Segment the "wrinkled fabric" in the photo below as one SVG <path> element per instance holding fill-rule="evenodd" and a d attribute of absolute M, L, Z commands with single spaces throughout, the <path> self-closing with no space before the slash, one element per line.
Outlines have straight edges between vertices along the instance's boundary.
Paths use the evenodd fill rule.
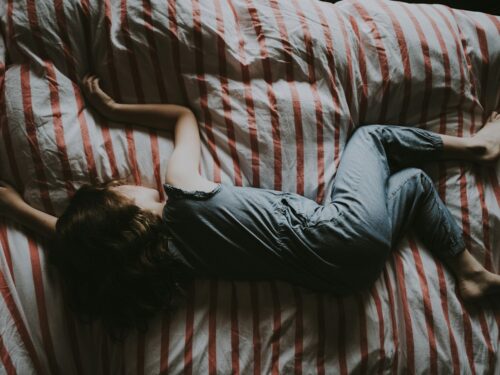
<path fill-rule="evenodd" d="M 12 183 L 32 206 L 60 216 L 78 186 L 125 177 L 129 183 L 157 188 L 161 197 L 168 159 L 173 147 L 173 134 L 168 131 L 150 131 L 138 125 L 112 124 L 86 105 L 78 83 L 89 70 L 99 75 L 104 90 L 122 103 L 172 103 L 187 105 L 199 120 L 201 144 L 200 174 L 224 185 L 267 188 L 308 197 L 318 203 L 327 204 L 346 141 L 358 126 L 368 124 L 406 125 L 464 137 L 474 135 L 500 100 L 500 18 L 486 14 L 456 10 L 440 5 L 409 4 L 383 0 L 341 1 L 334 5 L 320 1 L 270 0 L 64 0 L 25 1 L 3 0 L 0 11 L 0 178 Z M 123 345 L 110 343 L 99 324 L 81 326 L 61 302 L 61 282 L 46 263 L 46 248 L 40 238 L 4 220 L 0 226 L 0 314 L 1 342 L 0 370 L 22 374 L 193 373 L 443 373 L 495 373 L 498 369 L 498 314 L 491 304 L 469 307 L 457 297 L 453 276 L 410 229 L 387 260 L 382 273 L 370 290 L 344 299 L 313 292 L 281 282 L 230 282 L 219 280 L 196 280 L 176 310 L 152 319 L 148 333 L 130 336 Z M 500 199 L 498 162 L 490 166 L 448 161 L 423 166 L 459 227 L 474 257 L 492 271 L 500 270 Z"/>

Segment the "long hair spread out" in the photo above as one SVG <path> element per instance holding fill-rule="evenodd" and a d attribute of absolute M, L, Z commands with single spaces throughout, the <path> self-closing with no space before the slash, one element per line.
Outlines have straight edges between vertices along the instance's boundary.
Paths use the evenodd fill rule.
<path fill-rule="evenodd" d="M 99 319 L 113 340 L 122 340 L 127 336 L 130 329 L 135 328 L 143 332 L 148 329 L 148 320 L 161 310 L 168 310 L 176 293 L 182 291 L 180 281 L 184 278 L 176 261 L 169 252 L 165 224 L 158 216 L 140 209 L 129 200 L 108 188 L 120 184 L 120 181 L 96 186 L 84 185 L 77 191 L 63 214 L 58 220 L 56 226 L 56 240 L 49 253 L 49 261 L 59 272 L 62 283 L 64 297 L 69 307 L 79 317 L 81 322 L 86 323 Z"/>

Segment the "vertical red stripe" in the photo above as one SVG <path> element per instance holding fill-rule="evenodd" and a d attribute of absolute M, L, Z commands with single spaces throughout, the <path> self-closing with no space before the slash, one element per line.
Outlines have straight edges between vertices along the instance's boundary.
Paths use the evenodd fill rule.
<path fill-rule="evenodd" d="M 365 122 L 367 108 L 368 92 L 368 80 L 366 66 L 366 57 L 364 53 L 364 49 L 358 27 L 357 23 L 354 17 L 349 16 L 349 21 L 352 27 L 358 42 L 358 55 L 357 60 L 359 68 L 359 73 L 361 77 L 362 84 L 361 93 L 361 97 L 359 100 L 359 110 L 358 125 Z"/>
<path fill-rule="evenodd" d="M 0 355 L 1 361 L 5 370 L 6 375 L 12 375 L 17 374 L 17 372 L 12 361 L 11 355 L 10 354 L 4 343 L 3 337 L 4 336 L 0 334 Z"/>
<path fill-rule="evenodd" d="M 140 71 L 134 50 L 132 41 L 129 29 L 128 20 L 127 4 L 127 0 L 120 0 L 120 23 L 121 27 L 120 30 L 122 33 L 131 70 L 132 80 L 136 94 L 140 102 L 143 103 L 144 101 L 144 94 L 142 86 L 140 80 Z"/>
<path fill-rule="evenodd" d="M 462 47 L 462 52 L 467 64 L 467 69 L 465 69 L 465 73 L 467 73 L 467 79 L 470 84 L 473 97 L 473 106 L 470 111 L 472 113 L 475 105 L 481 106 L 477 97 L 477 93 L 478 91 L 476 87 L 476 80 L 473 73 L 473 66 L 468 53 L 466 52 L 468 51 L 467 40 L 460 27 L 457 27 Z M 455 11 L 454 9 L 447 7 L 448 12 L 454 17 L 456 23 L 458 24 L 458 21 L 456 20 Z"/>
<path fill-rule="evenodd" d="M 379 5 L 384 9 L 391 19 L 391 22 L 395 31 L 398 43 L 399 51 L 401 55 L 401 62 L 403 66 L 404 76 L 404 91 L 402 103 L 399 118 L 399 124 L 406 124 L 406 118 L 411 97 L 411 87 L 412 72 L 410 62 L 410 58 L 403 30 L 397 17 L 392 10 L 389 2 L 379 1 Z"/>
<path fill-rule="evenodd" d="M 181 65 L 180 48 L 180 44 L 178 32 L 177 17 L 176 4 L 176 0 L 167 0 L 168 15 L 169 23 L 169 31 L 174 35 L 171 39 L 172 45 L 172 55 L 173 59 L 174 67 L 176 74 L 178 86 L 182 97 L 182 101 L 184 105 L 188 105 L 189 100 L 188 99 L 187 93 L 182 74 Z"/>
<path fill-rule="evenodd" d="M 325 323 L 324 298 L 325 298 L 323 294 L 317 293 L 317 320 L 318 324 L 317 328 L 318 340 L 317 346 L 316 367 L 318 375 L 325 375 L 325 328 L 326 330 Z"/>
<path fill-rule="evenodd" d="M 232 374 L 238 375 L 240 374 L 239 357 L 239 338 L 238 313 L 238 290 L 233 282 L 231 285 L 231 356 L 232 370 Z"/>
<path fill-rule="evenodd" d="M 250 294 L 252 310 L 252 326 L 253 330 L 252 334 L 253 356 L 253 375 L 257 375 L 261 374 L 261 351 L 260 353 L 261 345 L 260 328 L 259 305 L 259 297 L 257 285 L 255 282 L 250 282 Z"/>
<path fill-rule="evenodd" d="M 481 54 L 481 64 L 480 62 L 481 70 L 481 78 L 480 76 L 481 88 L 480 102 L 482 105 L 483 113 L 482 120 L 485 121 L 487 117 L 487 112 L 483 109 L 487 107 L 487 101 L 486 97 L 488 90 L 488 76 L 490 63 L 489 58 L 489 53 L 487 40 L 485 31 L 479 24 L 475 23 L 475 27 L 478 41 L 479 47 Z M 471 133 L 474 133 L 474 126 L 471 131 Z"/>
<path fill-rule="evenodd" d="M 3 271 L 0 270 L 0 292 L 7 308 L 11 316 L 16 329 L 23 343 L 23 347 L 26 349 L 35 369 L 38 374 L 44 373 L 42 370 L 41 364 L 27 328 L 22 318 L 19 310 L 13 298 L 13 294 L 10 290 L 10 288 L 5 278 Z"/>
<path fill-rule="evenodd" d="M 271 370 L 273 375 L 277 375 L 280 373 L 279 366 L 280 347 L 281 327 L 281 309 L 278 290 L 275 281 L 270 282 L 271 289 L 273 308 L 273 323 L 271 339 L 272 352 L 271 365 Z"/>
<path fill-rule="evenodd" d="M 500 21 L 498 16 L 493 15 L 489 14 L 485 14 L 492 23 L 493 23 L 497 30 L 500 35 Z"/>
<path fill-rule="evenodd" d="M 365 22 L 369 24 L 374 34 L 376 48 L 379 61 L 382 83 L 382 89 L 381 110 L 378 122 L 382 124 L 386 122 L 387 113 L 390 90 L 390 85 L 391 81 L 389 71 L 388 60 L 385 48 L 382 42 L 383 38 L 381 36 L 376 24 L 363 6 L 359 3 L 353 3 L 353 6 L 361 16 Z"/>
<path fill-rule="evenodd" d="M 217 329 L 216 322 L 217 310 L 218 288 L 218 284 L 217 280 L 212 279 L 209 283 L 209 302 L 208 325 L 208 373 L 211 375 L 217 375 L 217 355 L 216 351 Z"/>
<path fill-rule="evenodd" d="M 431 301 L 431 297 L 429 291 L 429 286 L 427 281 L 423 263 L 419 251 L 412 237 L 409 242 L 415 264 L 422 293 L 422 299 L 424 310 L 424 320 L 425 318 L 427 336 L 429 347 L 430 374 L 438 374 L 438 363 L 436 343 L 436 336 L 434 330 L 435 321 L 434 321 Z"/>
<path fill-rule="evenodd" d="M 293 291 L 294 299 L 296 307 L 295 320 L 295 328 L 294 351 L 294 373 L 299 375 L 302 374 L 303 366 L 303 327 L 303 303 L 301 293 L 297 287 L 293 287 Z"/>
<path fill-rule="evenodd" d="M 313 47 L 312 38 L 304 13 L 300 8 L 298 0 L 293 0 L 293 2 L 303 30 L 304 39 L 304 43 L 306 47 L 306 58 L 308 66 L 308 77 L 313 97 L 315 109 L 316 137 L 317 159 L 317 189 L 316 202 L 321 203 L 325 200 L 325 187 L 324 172 L 325 172 L 323 135 L 324 129 L 323 108 L 321 100 L 319 95 L 315 70 L 315 60 L 316 60 Z"/>
<path fill-rule="evenodd" d="M 337 330 L 338 334 L 338 348 L 337 346 L 340 374 L 344 375 L 348 375 L 348 370 L 346 360 L 346 325 L 344 304 L 343 297 L 335 297 L 335 301 L 337 302 L 338 320 Z"/>
<path fill-rule="evenodd" d="M 335 64 L 334 51 L 334 47 L 332 39 L 332 32 L 322 10 L 318 5 L 319 4 L 316 0 L 311 0 L 311 2 L 321 23 L 324 39 L 325 37 L 325 43 L 328 66 L 327 74 L 328 78 L 329 89 L 333 99 L 334 115 L 334 163 L 337 167 L 339 160 L 339 143 L 341 123 L 341 118 L 340 116 L 343 109 L 341 107 L 339 97 L 339 91 L 336 82 L 336 73 L 337 69 Z M 349 119 L 352 123 L 352 118 Z"/>
<path fill-rule="evenodd" d="M 453 375 L 457 375 L 461 373 L 461 363 L 453 328 L 450 321 L 448 303 L 448 290 L 445 278 L 443 265 L 438 264 L 437 268 L 439 284 L 439 289 L 441 306 L 446 323 L 446 327 L 447 326 L 450 345 L 451 356 L 453 371 Z"/>
<path fill-rule="evenodd" d="M 360 359 L 359 370 L 361 374 L 365 374 L 367 372 L 368 364 L 368 337 L 366 322 L 366 310 L 365 306 L 364 299 L 365 294 L 359 293 L 354 296 L 355 300 L 356 299 L 358 307 L 358 314 L 360 341 Z"/>
<path fill-rule="evenodd" d="M 395 316 L 396 303 L 394 299 L 394 293 L 390 279 L 388 274 L 387 267 L 383 271 L 384 280 L 386 285 L 387 290 L 387 294 L 389 301 L 389 308 L 391 325 L 393 346 L 395 348 L 399 348 L 399 334 Z M 398 350 L 395 350 L 393 355 L 394 355 L 392 370 L 393 373 L 397 373 L 399 363 L 399 359 Z M 393 254 L 393 261 L 395 257 Z"/>
<path fill-rule="evenodd" d="M 49 366 L 52 374 L 59 374 L 58 368 L 51 335 L 50 334 L 45 293 L 39 254 L 39 250 L 34 240 L 28 237 L 28 244 L 31 263 L 31 268 L 35 293 L 36 304 L 43 346 L 48 358 Z"/>
<path fill-rule="evenodd" d="M 144 103 L 144 96 L 141 84 L 140 83 L 140 73 L 133 49 L 132 41 L 128 27 L 127 0 L 120 0 L 120 23 L 121 27 L 120 30 L 123 36 L 132 76 L 132 80 L 136 94 L 140 103 Z M 131 171 L 134 178 L 134 183 L 137 185 L 142 185 L 140 172 L 137 160 L 136 149 L 133 128 L 129 125 L 125 126 L 128 149 L 129 160 L 131 167 L 132 171 Z"/>
<path fill-rule="evenodd" d="M 54 212 L 53 206 L 49 194 L 47 179 L 45 174 L 43 162 L 41 159 L 41 152 L 37 137 L 32 105 L 29 66 L 23 64 L 20 71 L 21 75 L 21 88 L 26 130 L 32 157 L 35 169 L 36 178 L 45 212 L 52 213 Z"/>
<path fill-rule="evenodd" d="M 280 191 L 282 190 L 282 156 L 281 149 L 282 149 L 280 132 L 279 115 L 276 96 L 273 89 L 273 85 L 271 69 L 271 63 L 265 43 L 265 35 L 262 29 L 262 24 L 252 0 L 246 0 L 247 8 L 251 18 L 259 46 L 265 81 L 267 86 L 267 93 L 271 117 L 271 121 L 273 141 L 273 156 L 272 156 L 274 163 L 274 189 Z"/>
<path fill-rule="evenodd" d="M 186 302 L 186 314 L 184 350 L 184 367 L 183 372 L 187 375 L 192 375 L 193 344 L 194 316 L 195 290 L 195 282 L 193 282 L 188 288 Z"/>
<path fill-rule="evenodd" d="M 143 17 L 146 37 L 150 54 L 151 63 L 153 66 L 160 96 L 161 101 L 164 103 L 168 103 L 168 98 L 161 71 L 159 58 L 153 30 L 154 28 L 153 24 L 151 3 L 150 0 L 142 0 L 143 10 Z M 149 133 L 151 148 L 151 153 L 154 177 L 156 184 L 156 188 L 160 195 L 160 199 L 164 200 L 164 191 L 162 187 L 162 179 L 160 173 L 160 164 L 158 138 L 156 130 L 150 128 Z M 134 60 L 138 66 L 136 56 L 134 53 Z M 140 99 L 144 100 L 144 96 Z"/>
<path fill-rule="evenodd" d="M 217 27 L 217 43 L 219 67 L 219 74 L 222 91 L 222 101 L 224 113 L 224 118 L 227 130 L 228 144 L 233 163 L 234 175 L 234 185 L 238 186 L 242 186 L 242 176 L 236 144 L 234 123 L 233 123 L 227 75 L 226 46 L 224 38 L 225 36 L 225 32 L 223 16 L 223 12 L 220 4 L 220 0 L 215 0 L 216 17 Z"/>
<path fill-rule="evenodd" d="M 85 37 L 85 56 L 92 56 L 91 48 L 92 49 L 89 36 L 90 36 L 90 30 L 91 26 L 90 21 L 90 7 L 89 0 L 80 0 L 79 3 L 80 4 L 82 17 L 84 21 L 82 25 L 83 30 Z M 89 66 L 89 70 L 95 71 L 95 69 L 90 62 Z"/>
<path fill-rule="evenodd" d="M 205 77 L 204 68 L 203 37 L 202 31 L 201 12 L 199 0 L 192 0 L 192 5 L 193 27 L 195 51 L 194 55 L 198 86 L 200 94 L 200 105 L 202 110 L 204 122 L 204 127 L 207 137 L 209 150 L 214 162 L 213 179 L 216 183 L 221 181 L 221 165 L 217 151 L 217 147 L 213 130 L 212 118 L 208 102 L 208 90 Z"/>
<path fill-rule="evenodd" d="M 7 17 L 6 34 L 5 43 L 6 41 L 5 47 L 6 51 L 12 49 L 18 49 L 14 39 L 13 37 L 14 33 L 13 20 L 14 20 L 13 15 L 13 9 L 14 5 L 13 0 L 7 0 L 7 13 L 6 11 Z M 24 54 L 21 54 L 22 57 L 25 58 Z"/>
<path fill-rule="evenodd" d="M 245 43 L 241 32 L 239 16 L 236 11 L 232 2 L 232 0 L 228 0 L 235 20 L 236 31 L 238 35 L 239 41 L 240 68 L 242 75 L 242 80 L 244 84 L 244 94 L 246 107 L 247 111 L 250 142 L 251 150 L 252 186 L 256 187 L 260 187 L 260 171 L 259 160 L 260 158 L 259 153 L 255 112 L 254 101 L 251 87 L 249 67 L 245 52 Z"/>
<path fill-rule="evenodd" d="M 404 3 L 397 3 L 403 9 L 410 19 L 416 30 L 419 38 L 424 62 L 425 82 L 425 87 L 423 95 L 423 99 L 421 116 L 419 121 L 421 125 L 425 126 L 427 119 L 429 106 L 433 83 L 432 69 L 432 65 L 428 43 L 425 35 L 420 24 L 417 19 L 414 15 L 412 9 Z"/>
<path fill-rule="evenodd" d="M 14 184 L 18 187 L 22 187 L 22 183 L 12 144 L 12 140 L 10 134 L 7 116 L 6 104 L 5 99 L 5 76 L 6 72 L 5 69 L 5 65 L 0 64 L 0 132 L 5 148 L 10 169 L 14 180 Z"/>
<path fill-rule="evenodd" d="M 108 68 L 108 71 L 111 82 L 113 95 L 117 102 L 122 102 L 122 98 L 117 75 L 117 71 L 114 60 L 113 55 L 113 46 L 111 40 L 112 16 L 110 0 L 105 0 L 103 6 L 104 4 L 104 25 L 107 38 L 105 39 L 106 45 L 106 49 L 108 52 L 106 56 L 106 64 Z"/>
<path fill-rule="evenodd" d="M 61 111 L 59 99 L 59 94 L 57 88 L 58 83 L 57 82 L 54 69 L 52 65 L 46 64 L 47 78 L 49 83 L 50 99 L 54 124 L 55 139 L 62 168 L 63 180 L 64 180 L 68 196 L 72 196 L 75 192 L 75 189 L 72 183 L 73 177 L 69 162 L 65 140 L 63 124 L 62 125 Z"/>
<path fill-rule="evenodd" d="M 270 0 L 271 7 L 277 24 L 280 36 L 280 40 L 284 54 L 285 64 L 286 79 L 289 85 L 291 93 L 295 131 L 296 159 L 296 192 L 301 195 L 304 195 L 304 145 L 303 136 L 302 113 L 299 96 L 295 82 L 293 67 L 293 54 L 290 42 L 288 38 L 284 20 L 276 0 Z"/>
<path fill-rule="evenodd" d="M 109 125 L 106 119 L 99 117 L 101 121 L 100 126 L 104 142 L 104 146 L 107 154 L 110 165 L 112 178 L 117 180 L 120 176 L 118 170 L 117 164 L 109 129 Z M 121 100 L 121 96 L 115 69 L 114 67 L 113 52 L 113 48 L 111 42 L 111 37 L 105 38 L 106 49 L 108 52 L 106 55 L 107 65 L 110 71 L 108 71 L 112 87 L 113 95 L 119 103 Z M 106 35 L 111 36 L 111 24 L 112 22 L 109 1 L 102 3 L 104 6 L 104 11 L 105 15 L 103 21 Z M 81 4 L 84 10 L 84 12 L 90 23 L 89 6 L 87 2 Z M 85 27 L 86 37 L 86 41 L 91 39 L 88 22 Z M 83 116 L 82 112 L 79 116 Z"/>
<path fill-rule="evenodd" d="M 4 222 L 0 222 L 0 245 L 1 250 L 4 255 L 7 264 L 6 264 L 14 284 L 15 284 L 12 259 L 11 251 L 7 235 L 7 228 Z"/>
<path fill-rule="evenodd" d="M 378 363 L 379 363 L 378 369 L 377 373 L 382 375 L 385 368 L 386 357 L 384 341 L 385 342 L 384 314 L 383 316 L 382 304 L 377 289 L 377 282 L 371 287 L 371 293 L 373 297 L 374 302 L 377 313 L 377 316 L 379 324 L 379 352 L 380 354 Z M 392 312 L 393 306 L 391 303 L 388 307 Z M 385 271 L 384 274 L 385 277 Z M 394 346 L 397 347 L 397 345 Z"/>
<path fill-rule="evenodd" d="M 353 73 L 353 61 L 351 53 L 351 47 L 349 43 L 349 39 L 350 37 L 347 33 L 346 27 L 343 19 L 344 15 L 341 15 L 335 7 L 332 7 L 336 15 L 336 17 L 341 29 L 344 43 L 344 47 L 346 55 L 346 66 L 341 70 L 347 72 L 347 73 L 340 86 L 344 88 L 345 98 L 351 115 L 356 112 L 352 110 L 354 105 L 353 100 L 353 80 L 354 82 Z M 351 121 L 347 132 L 349 135 L 354 125 L 352 121 Z"/>
<path fill-rule="evenodd" d="M 77 65 L 71 45 L 68 37 L 69 33 L 66 24 L 66 18 L 62 0 L 54 0 L 54 7 L 60 36 L 62 43 L 62 50 L 68 71 L 68 75 L 71 81 L 77 106 L 78 119 L 81 131 L 83 146 L 87 164 L 87 170 L 91 183 L 97 183 L 97 174 L 95 161 L 93 156 L 92 145 L 89 134 L 88 126 L 82 110 L 84 103 L 77 85 L 78 79 L 76 69 Z M 56 78 L 54 68 L 52 64 L 46 63 L 47 70 L 53 110 L 54 123 L 56 131 L 56 138 L 64 174 L 63 175 L 67 188 L 68 193 L 71 197 L 74 193 L 74 188 L 71 182 L 73 179 L 68 159 L 59 105 L 59 99 Z M 45 51 L 42 40 L 39 41 L 44 55 Z"/>
<path fill-rule="evenodd" d="M 489 212 L 487 206 L 485 197 L 485 193 L 483 183 L 483 178 L 481 170 L 478 166 L 474 166 L 474 174 L 479 197 L 479 201 L 481 206 L 483 237 L 484 251 L 484 267 L 491 272 L 496 272 L 493 263 L 492 250 L 490 240 L 490 224 Z"/>
<path fill-rule="evenodd" d="M 407 291 L 405 279 L 405 272 L 403 262 L 400 254 L 395 252 L 396 280 L 401 297 L 402 309 L 406 343 L 405 351 L 406 355 L 406 367 L 409 374 L 415 374 L 415 353 L 413 331 L 410 310 L 408 303 Z"/>
<path fill-rule="evenodd" d="M 112 95 L 116 100 L 118 102 L 122 102 L 122 96 L 118 80 L 117 71 L 113 55 L 114 48 L 111 41 L 112 39 L 111 31 L 112 21 L 112 16 L 110 0 L 104 0 L 104 23 L 107 39 L 106 37 L 107 60 L 108 73 L 111 81 L 112 91 L 113 91 Z M 128 156 L 129 164 L 131 167 L 135 184 L 140 185 L 140 177 L 138 171 L 135 149 L 135 144 L 132 133 L 132 127 L 129 125 L 124 125 L 125 131 L 125 135 L 127 142 Z M 106 133 L 102 133 L 106 140 L 109 140 L 111 146 L 111 139 L 109 136 L 108 130 L 106 129 Z M 110 153 L 108 149 L 106 149 L 109 157 Z M 115 159 L 110 157 L 110 161 Z M 105 122 L 106 127 L 107 128 L 107 121 Z"/>
<path fill-rule="evenodd" d="M 145 34 L 147 39 L 151 62 L 155 73 L 156 82 L 160 98 L 163 103 L 168 103 L 169 100 L 166 88 L 164 83 L 162 71 L 161 69 L 162 63 L 160 60 L 158 55 L 156 42 L 154 36 L 154 28 L 152 15 L 152 11 L 151 0 L 142 0 L 143 10 L 144 28 Z"/>

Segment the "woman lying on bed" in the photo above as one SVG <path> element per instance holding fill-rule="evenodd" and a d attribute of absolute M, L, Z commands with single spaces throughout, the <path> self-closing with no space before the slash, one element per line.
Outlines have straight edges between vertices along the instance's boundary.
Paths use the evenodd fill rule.
<path fill-rule="evenodd" d="M 366 289 L 378 278 L 391 251 L 408 228 L 413 228 L 425 245 L 454 272 L 462 300 L 472 301 L 500 291 L 500 276 L 487 271 L 466 249 L 461 230 L 435 190 L 432 181 L 417 165 L 422 162 L 452 159 L 491 163 L 500 156 L 500 117 L 494 112 L 487 123 L 473 138 L 458 138 L 411 127 L 372 125 L 359 127 L 348 141 L 338 168 L 329 204 L 321 205 L 300 195 L 259 188 L 233 186 L 210 181 L 199 175 L 200 141 L 196 118 L 190 110 L 180 106 L 164 104 L 136 105 L 115 103 L 99 86 L 96 76 L 84 76 L 83 89 L 92 106 L 102 115 L 116 122 L 128 122 L 158 129 L 175 128 L 175 147 L 168 163 L 165 188 L 167 202 L 160 201 L 157 190 L 116 181 L 96 186 L 83 185 L 75 194 L 62 216 L 58 219 L 29 206 L 11 186 L 0 182 L 0 213 L 54 240 L 49 252 L 49 260 L 60 273 L 67 302 L 82 319 L 91 320 L 99 317 L 113 338 L 124 337 L 130 327 L 147 329 L 147 321 L 159 311 L 168 309 L 185 282 L 193 278 L 214 277 L 232 279 L 280 279 L 314 290 L 343 295 Z"/>

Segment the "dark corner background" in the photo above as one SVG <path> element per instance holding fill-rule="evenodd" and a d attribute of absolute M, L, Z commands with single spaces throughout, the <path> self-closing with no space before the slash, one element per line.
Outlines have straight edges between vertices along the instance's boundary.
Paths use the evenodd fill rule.
<path fill-rule="evenodd" d="M 478 11 L 496 15 L 500 15 L 500 1 L 496 0 L 484 0 L 452 1 L 448 0 L 434 1 L 424 1 L 426 0 L 418 1 L 407 0 L 403 2 L 410 3 L 418 3 L 437 4 L 441 4 L 446 5 L 453 8 L 461 9 L 473 11 Z M 338 2 L 335 0 L 324 0 L 332 3 Z"/>

